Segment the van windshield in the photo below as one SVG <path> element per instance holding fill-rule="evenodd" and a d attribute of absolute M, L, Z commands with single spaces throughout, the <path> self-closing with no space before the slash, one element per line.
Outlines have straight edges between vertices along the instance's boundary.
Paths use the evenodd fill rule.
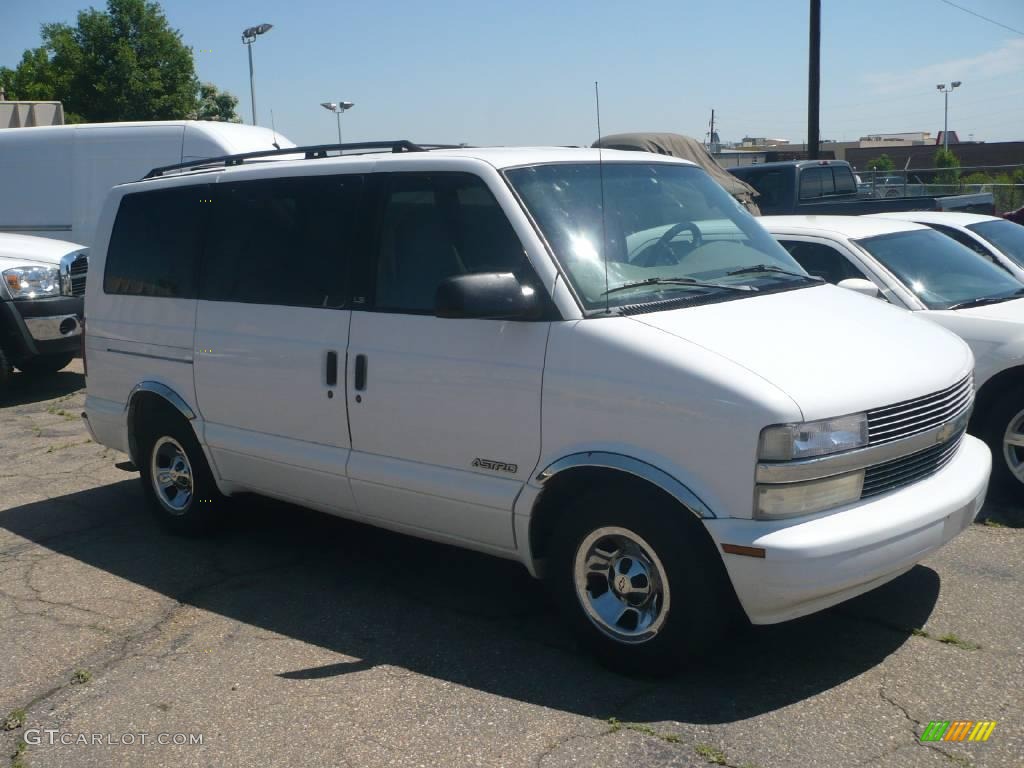
<path fill-rule="evenodd" d="M 590 162 L 541 165 L 506 170 L 505 174 L 544 235 L 586 310 L 680 299 L 730 299 L 767 291 L 817 284 L 735 200 L 698 167 L 665 163 L 607 162 L 602 166 Z"/>

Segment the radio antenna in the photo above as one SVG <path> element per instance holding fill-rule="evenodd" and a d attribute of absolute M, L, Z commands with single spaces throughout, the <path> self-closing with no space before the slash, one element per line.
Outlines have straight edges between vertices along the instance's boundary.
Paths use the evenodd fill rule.
<path fill-rule="evenodd" d="M 276 135 L 276 128 L 275 126 L 273 109 L 271 109 L 272 127 L 273 140 L 272 145 L 277 149 L 281 149 L 279 144 Z"/>
<path fill-rule="evenodd" d="M 610 314 L 610 301 L 608 267 L 608 247 L 606 223 L 604 179 L 603 174 L 603 149 L 600 142 L 602 138 L 600 116 L 599 83 L 594 81 L 596 116 L 598 139 L 597 143 L 598 153 L 599 179 L 601 215 L 602 241 L 602 254 L 604 263 L 605 283 L 606 314 Z"/>

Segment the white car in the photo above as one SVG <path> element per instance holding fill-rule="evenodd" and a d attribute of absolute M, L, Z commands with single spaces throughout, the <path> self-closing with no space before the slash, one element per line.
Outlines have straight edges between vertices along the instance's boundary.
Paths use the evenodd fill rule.
<path fill-rule="evenodd" d="M 883 217 L 784 216 L 759 219 L 805 269 L 827 281 L 872 295 L 880 295 L 894 305 L 905 308 L 960 335 L 972 347 L 976 362 L 974 378 L 977 395 L 970 431 L 986 441 L 994 454 L 993 484 L 1008 495 L 1020 497 L 1024 480 L 1024 285 L 1002 269 L 927 226 Z"/>
<path fill-rule="evenodd" d="M 80 349 L 82 301 L 87 260 L 85 247 L 75 243 L 39 237 L 0 233 L 0 397 L 2 397 L 14 368 L 29 376 L 55 373 L 66 366 Z"/>
<path fill-rule="evenodd" d="M 980 214 L 931 211 L 909 211 L 901 212 L 874 214 L 881 217 L 924 224 L 950 237 L 1004 268 L 1020 280 L 1024 282 L 1024 227 L 1002 218 Z"/>
<path fill-rule="evenodd" d="M 723 631 L 737 601 L 753 623 L 779 622 L 819 610 L 891 580 L 968 526 L 984 500 L 991 466 L 988 448 L 964 432 L 973 397 L 971 351 L 958 337 L 903 312 L 813 279 L 699 166 L 669 157 L 596 149 L 536 148 L 431 150 L 400 141 L 375 154 L 230 160 L 115 187 L 103 210 L 87 294 L 87 423 L 97 442 L 130 453 L 156 516 L 170 530 L 194 533 L 214 523 L 232 494 L 255 492 L 391 529 L 520 561 L 549 585 L 584 642 L 613 665 L 652 673 L 699 653 Z"/>

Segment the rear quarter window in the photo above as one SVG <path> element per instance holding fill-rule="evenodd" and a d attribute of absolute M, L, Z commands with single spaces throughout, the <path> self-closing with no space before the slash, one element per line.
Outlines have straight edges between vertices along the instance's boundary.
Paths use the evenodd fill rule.
<path fill-rule="evenodd" d="M 200 225 L 208 199 L 208 187 L 203 185 L 128 194 L 122 198 L 111 235 L 105 266 L 103 288 L 106 294 L 196 299 Z"/>

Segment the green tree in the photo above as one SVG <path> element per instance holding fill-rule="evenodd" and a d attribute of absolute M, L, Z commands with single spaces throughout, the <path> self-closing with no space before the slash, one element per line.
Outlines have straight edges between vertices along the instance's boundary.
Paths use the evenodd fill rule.
<path fill-rule="evenodd" d="M 887 154 L 883 154 L 878 157 L 871 159 L 867 164 L 867 170 L 887 172 L 895 169 L 895 163 Z"/>
<path fill-rule="evenodd" d="M 940 149 L 935 153 L 934 160 L 934 164 L 936 168 L 944 169 L 935 174 L 935 183 L 945 185 L 958 185 L 960 176 L 960 161 L 951 150 L 944 149 Z"/>
<path fill-rule="evenodd" d="M 200 94 L 198 108 L 190 115 L 193 119 L 239 123 L 241 119 L 235 111 L 238 104 L 238 98 L 226 91 L 219 91 L 215 85 L 203 82 L 200 86 Z"/>
<path fill-rule="evenodd" d="M 183 42 L 179 32 L 171 28 L 159 4 L 150 0 L 107 0 L 106 10 L 87 9 L 78 13 L 76 25 L 44 24 L 42 28 L 42 46 L 26 51 L 16 69 L 0 69 L 0 83 L 8 92 L 8 99 L 62 100 L 69 121 L 107 122 L 112 121 L 183 119 L 200 113 L 200 85 L 195 73 L 192 51 Z M 234 115 L 224 95 L 214 94 L 218 114 Z"/>

